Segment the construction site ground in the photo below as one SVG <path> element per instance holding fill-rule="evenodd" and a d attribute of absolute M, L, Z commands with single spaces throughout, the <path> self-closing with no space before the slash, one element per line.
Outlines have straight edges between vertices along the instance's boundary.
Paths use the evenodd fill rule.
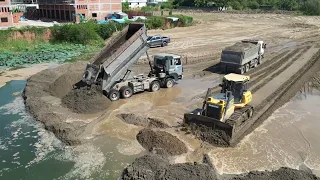
<path fill-rule="evenodd" d="M 262 64 L 256 68 L 251 70 L 246 74 L 251 76 L 250 88 L 253 93 L 253 105 L 255 109 L 255 115 L 246 125 L 236 138 L 232 141 L 232 145 L 237 145 L 246 135 L 250 133 L 278 108 L 282 106 L 300 90 L 301 86 L 320 70 L 319 17 L 305 17 L 274 14 L 217 14 L 193 12 L 184 12 L 185 14 L 193 16 L 197 23 L 193 26 L 177 28 L 166 30 L 148 30 L 148 35 L 160 34 L 171 37 L 171 42 L 167 47 L 153 48 L 149 51 L 149 55 L 160 53 L 174 53 L 184 56 L 184 77 L 175 87 L 152 93 L 148 92 L 135 95 L 129 99 L 123 99 L 112 103 L 106 98 L 92 90 L 85 89 L 75 92 L 70 89 L 81 79 L 85 66 L 85 62 L 64 65 L 54 69 L 45 70 L 31 77 L 28 81 L 24 94 L 27 107 L 36 119 L 44 123 L 47 129 L 53 131 L 59 139 L 70 145 L 77 145 L 85 142 L 90 138 L 98 136 L 118 138 L 129 142 L 130 148 L 126 150 L 126 154 L 131 154 L 142 146 L 149 151 L 153 151 L 176 155 L 175 162 L 188 162 L 197 161 L 202 158 L 202 154 L 210 152 L 214 147 L 199 140 L 192 135 L 179 130 L 183 120 L 183 114 L 201 106 L 204 94 L 209 87 L 215 87 L 217 92 L 219 91 L 218 85 L 223 77 L 218 66 L 220 54 L 223 48 L 243 39 L 261 39 L 267 43 L 267 48 Z M 136 74 L 149 71 L 146 61 L 146 57 L 142 57 L 140 63 L 133 66 L 131 70 Z M 173 150 L 169 150 L 173 143 L 168 143 L 171 139 L 177 147 Z M 215 135 L 208 135 L 207 138 L 215 138 Z M 144 130 L 144 128 L 152 128 L 152 130 Z M 166 142 L 160 138 L 167 138 Z"/>

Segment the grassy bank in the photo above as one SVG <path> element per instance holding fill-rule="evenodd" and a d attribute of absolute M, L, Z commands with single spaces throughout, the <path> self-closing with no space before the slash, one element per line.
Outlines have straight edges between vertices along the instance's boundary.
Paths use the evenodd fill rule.
<path fill-rule="evenodd" d="M 48 62 L 55 62 L 59 63 L 68 62 L 73 62 L 79 60 L 88 60 L 97 51 L 103 47 L 106 39 L 110 38 L 114 32 L 122 30 L 129 22 L 122 24 L 111 22 L 107 24 L 98 24 L 93 21 L 81 24 L 70 24 L 56 25 L 50 28 L 44 27 L 29 27 L 17 29 L 9 29 L 0 31 L 0 41 L 2 42 L 0 45 L 0 66 L 4 66 L 14 68 L 27 66 L 33 64 Z M 166 28 L 166 22 L 164 17 L 153 16 L 144 22 L 148 29 Z M 176 16 L 181 19 L 183 26 L 187 26 L 192 22 L 192 18 L 180 15 Z"/>

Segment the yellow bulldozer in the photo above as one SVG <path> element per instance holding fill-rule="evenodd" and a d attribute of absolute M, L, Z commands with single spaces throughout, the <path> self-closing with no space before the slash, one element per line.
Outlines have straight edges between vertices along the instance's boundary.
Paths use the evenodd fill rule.
<path fill-rule="evenodd" d="M 248 90 L 248 83 L 251 77 L 232 73 L 224 76 L 222 82 L 219 86 L 222 88 L 220 92 L 221 93 L 213 94 L 213 88 L 208 88 L 208 89 L 202 108 L 197 109 L 190 113 L 184 114 L 184 123 L 188 124 L 192 123 L 197 124 L 201 124 L 216 129 L 224 130 L 231 139 L 234 134 L 245 122 L 247 120 L 251 118 L 253 114 L 253 107 L 248 104 L 252 101 L 252 96 L 251 91 Z"/>

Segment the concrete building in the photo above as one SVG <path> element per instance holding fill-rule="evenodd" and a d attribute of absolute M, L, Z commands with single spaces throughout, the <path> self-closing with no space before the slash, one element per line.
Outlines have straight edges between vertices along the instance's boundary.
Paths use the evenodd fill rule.
<path fill-rule="evenodd" d="M 0 0 L 0 27 L 8 27 L 13 26 L 13 17 L 11 11 L 10 13 L 11 5 L 11 4 L 9 0 Z"/>
<path fill-rule="evenodd" d="M 81 14 L 84 18 L 89 19 L 103 20 L 107 15 L 107 14 L 122 11 L 121 0 L 0 0 L 0 27 L 9 27 L 14 25 L 14 18 L 15 14 L 12 13 L 12 9 L 17 8 L 25 10 L 24 16 L 28 19 L 38 19 L 46 21 L 62 21 L 69 22 L 71 21 L 76 22 L 80 22 L 80 17 L 76 14 Z"/>
<path fill-rule="evenodd" d="M 84 18 L 89 19 L 103 20 L 107 15 L 107 14 L 122 10 L 121 0 L 39 0 L 39 17 L 42 18 L 51 19 L 59 21 L 74 21 L 79 22 L 80 18 L 77 14 L 81 14 Z"/>

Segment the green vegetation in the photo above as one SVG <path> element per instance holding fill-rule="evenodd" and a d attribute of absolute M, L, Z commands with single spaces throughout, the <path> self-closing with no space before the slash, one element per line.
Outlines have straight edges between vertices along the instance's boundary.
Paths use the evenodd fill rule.
<path fill-rule="evenodd" d="M 128 1 L 129 0 L 124 1 L 126 2 L 122 2 L 122 11 L 126 11 L 130 10 L 129 4 L 130 5 Z"/>
<path fill-rule="evenodd" d="M 0 30 L 0 66 L 7 66 L 14 69 L 23 67 L 26 65 L 47 62 L 73 62 L 79 60 L 86 60 L 90 58 L 92 54 L 101 48 L 104 44 L 104 40 L 108 39 L 115 32 L 123 29 L 129 21 L 125 24 L 121 24 L 113 22 L 105 24 L 98 24 L 92 20 L 87 21 L 89 22 L 77 24 L 69 24 L 55 25 L 49 28 L 43 27 L 29 27 L 17 29 Z M 147 19 L 145 23 L 148 29 L 166 28 L 165 26 L 166 19 L 162 16 L 154 16 Z M 192 22 L 192 17 L 180 15 L 175 16 L 180 18 L 184 26 Z M 29 35 L 34 34 L 33 38 L 20 39 L 22 37 L 16 37 L 17 32 L 23 36 L 27 31 Z M 50 41 L 45 41 L 44 36 L 47 31 L 51 32 Z"/>
<path fill-rule="evenodd" d="M 296 11 L 300 11 L 305 14 L 308 15 L 320 15 L 320 0 L 174 0 L 172 3 L 174 7 L 177 6 L 188 6 L 207 7 L 211 6 L 220 7 L 230 7 L 235 10 L 248 10 L 252 9 L 254 10 L 258 9 L 259 10 L 277 10 Z"/>
<path fill-rule="evenodd" d="M 18 52 L 7 50 L 0 54 L 0 66 L 17 67 L 22 66 L 26 64 L 34 64 L 48 62 L 63 62 L 74 57 L 78 56 L 86 51 L 85 46 L 77 44 L 37 44 L 39 45 L 35 45 L 32 49 L 27 48 Z"/>
<path fill-rule="evenodd" d="M 136 21 L 140 22 L 144 22 L 148 30 L 149 29 L 166 29 L 166 17 L 162 16 L 151 16 L 153 17 L 148 17 L 147 20 L 143 20 L 139 19 Z M 193 21 L 193 18 L 189 16 L 181 15 L 170 15 L 170 17 L 178 17 L 181 22 L 181 26 L 188 26 L 192 25 Z M 175 27 L 174 26 L 170 26 L 173 27 Z M 128 23 L 130 23 L 129 21 Z M 174 25 L 176 26 L 178 25 Z"/>
<path fill-rule="evenodd" d="M 122 29 L 125 25 L 116 23 L 100 24 L 95 23 L 91 21 L 81 24 L 70 24 L 56 25 L 50 28 L 51 36 L 49 43 L 44 40 L 44 33 L 48 28 L 42 27 L 44 28 L 29 27 L 18 29 L 10 29 L 1 31 L 0 36 L 1 43 L 0 46 L 0 66 L 19 67 L 26 65 L 45 62 L 71 62 L 75 61 L 81 57 L 88 57 L 85 55 L 91 55 L 104 45 L 104 40 L 110 37 L 114 32 Z M 16 32 L 23 34 L 26 32 L 35 34 L 35 38 L 31 40 L 17 39 L 14 36 Z"/>

